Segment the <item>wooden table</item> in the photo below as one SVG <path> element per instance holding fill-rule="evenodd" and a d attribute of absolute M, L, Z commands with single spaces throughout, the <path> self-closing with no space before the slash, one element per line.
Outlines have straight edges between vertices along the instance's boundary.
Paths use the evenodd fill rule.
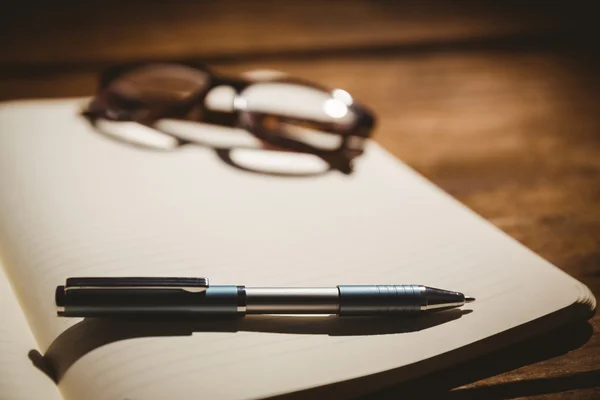
<path fill-rule="evenodd" d="M 597 71 L 600 63 L 592 41 L 596 29 L 588 16 L 594 15 L 584 4 L 555 3 L 433 2 L 401 3 L 380 1 L 316 2 L 254 2 L 226 1 L 195 4 L 182 1 L 165 4 L 122 2 L 101 6 L 79 5 L 59 10 L 43 4 L 38 7 L 8 6 L 0 33 L 0 99 L 92 95 L 100 68 L 116 62 L 144 59 L 204 59 L 223 72 L 237 72 L 257 68 L 278 69 L 348 90 L 375 110 L 379 117 L 376 140 L 418 171 L 504 231 L 590 287 L 600 297 L 600 99 Z M 600 316 L 588 322 L 575 324 L 477 360 L 372 397 L 396 399 L 400 393 L 420 395 L 426 386 L 444 398 L 600 399 Z"/>

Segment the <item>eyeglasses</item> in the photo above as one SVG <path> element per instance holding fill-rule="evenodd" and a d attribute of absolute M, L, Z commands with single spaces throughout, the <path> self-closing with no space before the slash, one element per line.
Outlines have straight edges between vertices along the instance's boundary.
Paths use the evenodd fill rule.
<path fill-rule="evenodd" d="M 276 173 L 239 160 L 233 151 L 242 149 L 268 151 L 272 157 L 275 152 L 304 157 L 315 156 L 327 165 L 327 169 L 333 169 L 347 174 L 352 171 L 352 161 L 363 152 L 365 139 L 369 137 L 374 125 L 374 118 L 371 112 L 354 100 L 349 93 L 341 89 L 331 90 L 310 82 L 274 73 L 256 73 L 237 78 L 217 75 L 204 65 L 191 63 L 140 63 L 110 68 L 101 77 L 98 93 L 88 106 L 84 114 L 93 125 L 103 132 L 143 147 L 170 149 L 193 143 L 213 147 L 221 159 L 231 165 L 248 171 Z M 212 135 L 228 135 L 218 126 L 235 127 L 251 134 L 254 140 L 246 140 L 243 146 L 212 143 L 204 138 L 209 130 Z M 173 127 L 173 121 L 194 121 L 205 127 L 193 134 L 183 134 Z M 139 137 L 148 135 L 164 135 L 157 147 Z M 136 123 L 137 128 L 124 133 L 117 122 Z M 115 135 L 115 127 L 122 130 Z"/>

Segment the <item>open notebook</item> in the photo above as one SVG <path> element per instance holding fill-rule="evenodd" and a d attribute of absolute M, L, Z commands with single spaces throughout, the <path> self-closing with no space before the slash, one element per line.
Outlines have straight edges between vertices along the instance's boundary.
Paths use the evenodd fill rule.
<path fill-rule="evenodd" d="M 131 147 L 97 134 L 78 113 L 81 100 L 7 102 L 0 107 L 0 288 L 2 319 L 0 330 L 0 390 L 7 399 L 74 399 L 257 398 L 294 393 L 358 394 L 442 368 L 572 320 L 589 316 L 596 302 L 589 290 L 470 211 L 372 142 L 357 163 L 355 173 L 347 177 L 334 172 L 308 178 L 286 178 L 243 172 L 221 162 L 211 149 L 189 146 L 173 152 L 154 152 Z M 251 286 L 334 286 L 338 284 L 421 284 L 461 291 L 478 299 L 466 307 L 470 311 L 397 321 L 344 320 L 326 317 L 296 318 L 274 316 L 213 323 L 135 323 L 57 318 L 54 305 L 54 289 L 71 276 L 208 276 L 213 284 L 243 284 Z M 44 367 L 58 380 L 58 387 L 34 365 L 36 351 L 46 355 Z"/>

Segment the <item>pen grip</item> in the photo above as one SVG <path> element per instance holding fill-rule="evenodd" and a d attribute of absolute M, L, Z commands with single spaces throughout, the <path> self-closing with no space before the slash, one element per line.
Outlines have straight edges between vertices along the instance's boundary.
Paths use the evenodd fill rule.
<path fill-rule="evenodd" d="M 338 285 L 340 308 L 339 315 L 343 316 L 348 315 L 381 315 L 419 312 L 427 304 L 424 292 L 424 287 L 419 285 Z"/>

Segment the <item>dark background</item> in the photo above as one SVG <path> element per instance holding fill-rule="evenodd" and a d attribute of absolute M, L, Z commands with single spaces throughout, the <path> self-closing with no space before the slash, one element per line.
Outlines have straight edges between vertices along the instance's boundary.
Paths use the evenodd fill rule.
<path fill-rule="evenodd" d="M 194 2 L 107 1 L 84 5 L 67 2 L 4 2 L 0 9 L 0 100 L 92 95 L 98 71 L 115 63 L 138 60 L 204 60 L 223 73 L 259 68 L 279 69 L 332 86 L 343 87 L 376 111 L 380 121 L 375 137 L 384 147 L 501 229 L 590 287 L 600 297 L 600 163 L 599 24 L 594 2 L 560 1 L 408 1 L 222 1 Z M 526 397 L 532 399 L 600 399 L 600 352 L 599 317 L 587 323 L 575 324 L 477 360 L 377 395 L 378 399 L 435 392 L 437 397 L 502 399 Z"/>

